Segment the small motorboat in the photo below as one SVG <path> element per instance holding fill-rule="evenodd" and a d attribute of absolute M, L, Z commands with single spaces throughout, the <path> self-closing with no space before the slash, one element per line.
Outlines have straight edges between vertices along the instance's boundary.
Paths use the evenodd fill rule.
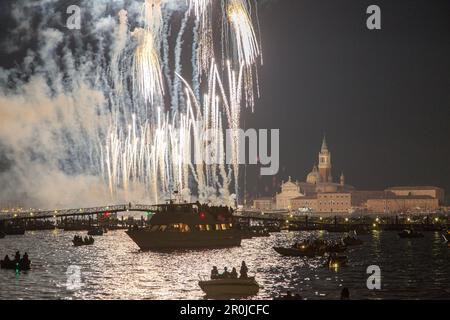
<path fill-rule="evenodd" d="M 344 252 L 347 248 L 345 244 L 339 243 L 331 243 L 329 244 L 328 244 L 325 250 L 329 253 L 339 253 Z"/>
<path fill-rule="evenodd" d="M 257 294 L 259 290 L 259 285 L 256 281 L 254 277 L 248 278 L 238 278 L 218 279 L 202 281 L 199 281 L 199 285 L 201 289 L 205 292 L 207 296 L 212 297 L 248 297 L 253 296 Z"/>
<path fill-rule="evenodd" d="M 4 233 L 7 235 L 24 235 L 25 233 L 25 229 L 23 226 L 15 225 L 10 225 L 5 227 Z"/>
<path fill-rule="evenodd" d="M 302 246 L 288 247 L 273 247 L 274 250 L 280 254 L 284 256 L 309 257 L 313 257 L 318 255 L 322 255 L 326 252 L 310 246 L 304 245 L 300 245 Z"/>
<path fill-rule="evenodd" d="M 326 265 L 329 268 L 336 269 L 338 268 L 346 265 L 348 261 L 348 257 L 346 256 L 329 255 Z"/>
<path fill-rule="evenodd" d="M 421 238 L 425 236 L 421 233 L 420 232 L 409 229 L 406 229 L 399 233 L 398 234 L 400 238 Z"/>
<path fill-rule="evenodd" d="M 363 241 L 360 239 L 352 237 L 346 237 L 341 241 L 347 246 L 354 246 L 363 244 Z"/>
<path fill-rule="evenodd" d="M 22 260 L 18 262 L 14 261 L 16 260 L 12 260 L 6 261 L 2 260 L 1 259 L 0 264 L 1 269 L 13 270 L 20 271 L 26 271 L 31 270 L 31 261 L 24 261 Z"/>
<path fill-rule="evenodd" d="M 102 236 L 104 232 L 102 228 L 93 228 L 89 230 L 87 234 L 90 236 Z"/>
<path fill-rule="evenodd" d="M 91 236 L 90 238 L 85 240 L 81 238 L 77 239 L 73 239 L 72 241 L 74 246 L 79 246 L 92 245 L 94 244 L 94 240 Z"/>
<path fill-rule="evenodd" d="M 356 233 L 355 231 L 353 235 L 350 235 L 350 234 L 343 238 L 342 241 L 346 246 L 354 246 L 363 244 L 363 241 L 357 237 Z"/>

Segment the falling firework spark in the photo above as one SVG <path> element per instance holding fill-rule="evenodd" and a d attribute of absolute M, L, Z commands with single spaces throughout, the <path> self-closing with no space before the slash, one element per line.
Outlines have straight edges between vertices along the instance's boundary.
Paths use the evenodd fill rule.
<path fill-rule="evenodd" d="M 163 84 L 163 80 L 159 57 L 158 52 L 155 46 L 155 40 L 151 31 L 143 29 L 138 29 L 133 32 L 133 36 L 137 37 L 139 45 L 136 47 L 134 65 L 137 85 L 143 97 L 145 102 L 149 102 L 153 104 L 155 100 L 155 97 L 162 97 L 164 93 Z"/>
<path fill-rule="evenodd" d="M 244 0 L 229 0 L 227 11 L 228 18 L 233 28 L 236 41 L 238 58 L 240 63 L 243 63 L 248 66 L 254 65 L 260 54 L 260 50 L 255 31 L 254 30 L 249 13 Z"/>
<path fill-rule="evenodd" d="M 244 65 L 243 74 L 244 89 L 246 104 L 247 106 L 254 107 L 255 97 L 254 91 L 256 86 L 257 94 L 259 97 L 259 86 L 257 76 L 257 71 L 256 64 L 258 59 L 261 55 L 261 51 L 258 42 L 249 11 L 249 4 L 244 0 L 228 0 L 228 4 L 226 8 L 226 12 L 228 20 L 231 25 L 232 33 L 231 32 L 232 43 L 235 48 L 237 63 L 234 64 Z"/>

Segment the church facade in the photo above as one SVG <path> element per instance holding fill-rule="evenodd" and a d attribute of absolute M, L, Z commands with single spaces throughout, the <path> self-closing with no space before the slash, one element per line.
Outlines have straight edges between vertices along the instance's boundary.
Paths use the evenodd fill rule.
<path fill-rule="evenodd" d="M 275 198 L 276 200 L 275 209 L 296 209 L 303 199 L 309 204 L 313 201 L 319 193 L 341 193 L 348 192 L 354 189 L 352 186 L 345 184 L 345 178 L 343 173 L 341 173 L 338 183 L 334 181 L 332 174 L 332 168 L 331 153 L 328 148 L 326 137 L 324 137 L 322 143 L 320 151 L 318 155 L 318 163 L 314 164 L 311 172 L 307 175 L 306 180 L 301 182 L 297 181 L 292 181 L 290 177 L 287 182 L 283 182 L 281 186 L 281 192 L 276 194 Z M 313 207 L 317 207 L 317 205 L 313 203 Z M 299 201 L 292 201 L 295 199 Z"/>

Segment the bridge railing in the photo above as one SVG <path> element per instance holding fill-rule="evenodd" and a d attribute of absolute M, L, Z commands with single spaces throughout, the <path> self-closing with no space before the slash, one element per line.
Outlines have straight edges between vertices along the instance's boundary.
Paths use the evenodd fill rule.
<path fill-rule="evenodd" d="M 18 219 L 31 218 L 47 217 L 51 216 L 56 217 L 72 215 L 87 215 L 99 213 L 116 212 L 121 212 L 137 210 L 141 211 L 145 209 L 153 207 L 149 205 L 139 205 L 139 209 L 135 206 L 123 205 L 112 205 L 108 206 L 86 208 L 82 208 L 47 210 L 16 210 L 8 211 L 6 210 L 0 211 L 0 220 L 8 220 L 16 218 Z"/>

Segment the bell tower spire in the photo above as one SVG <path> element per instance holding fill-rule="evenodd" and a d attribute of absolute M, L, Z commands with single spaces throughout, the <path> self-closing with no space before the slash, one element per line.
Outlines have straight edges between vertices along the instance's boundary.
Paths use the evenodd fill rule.
<path fill-rule="evenodd" d="M 328 146 L 326 140 L 326 136 L 324 135 L 322 142 L 321 150 L 319 153 L 319 172 L 321 179 L 322 182 L 332 182 L 331 167 L 332 169 L 331 162 L 331 154 L 328 149 Z"/>
<path fill-rule="evenodd" d="M 324 134 L 322 142 L 321 151 L 322 152 L 328 151 L 328 148 L 326 140 L 326 135 Z"/>

